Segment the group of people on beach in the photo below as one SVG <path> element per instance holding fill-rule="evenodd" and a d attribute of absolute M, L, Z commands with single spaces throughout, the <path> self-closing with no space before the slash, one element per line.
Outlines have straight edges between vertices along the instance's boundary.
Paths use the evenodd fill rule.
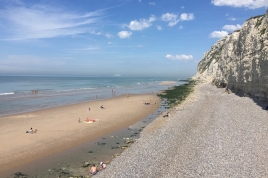
<path fill-rule="evenodd" d="M 94 119 L 92 120 L 91 118 L 91 120 L 87 118 L 86 120 L 85 118 L 85 122 L 95 122 L 100 120 L 98 119 Z M 100 109 L 105 109 L 104 105 L 102 105 L 101 104 Z M 81 117 L 79 117 L 78 122 L 79 123 L 81 123 Z M 91 109 L 89 106 L 88 111 L 91 111 Z"/>
<path fill-rule="evenodd" d="M 92 175 L 94 175 L 98 172 L 106 168 L 106 164 L 102 162 L 100 162 L 100 166 L 98 169 L 95 164 L 93 164 L 89 171 L 91 174 Z"/>

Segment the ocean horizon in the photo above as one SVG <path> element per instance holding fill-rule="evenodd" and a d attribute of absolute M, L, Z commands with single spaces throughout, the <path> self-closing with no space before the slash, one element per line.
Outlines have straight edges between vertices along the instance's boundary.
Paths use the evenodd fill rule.
<path fill-rule="evenodd" d="M 160 82 L 167 81 L 171 81 L 175 82 L 172 86 L 181 84 L 186 82 L 180 81 L 180 78 L 172 77 L 105 77 L 82 77 L 44 76 L 0 76 L 0 116 L 9 115 L 33 111 L 60 106 L 74 104 L 82 102 L 105 99 L 126 94 L 141 94 L 156 93 L 168 89 L 169 85 L 159 85 Z"/>

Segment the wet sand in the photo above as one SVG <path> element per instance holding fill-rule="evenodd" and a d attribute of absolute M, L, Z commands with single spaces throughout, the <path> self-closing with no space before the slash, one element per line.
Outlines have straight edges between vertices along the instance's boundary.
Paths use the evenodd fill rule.
<path fill-rule="evenodd" d="M 144 118 L 154 111 L 159 107 L 160 99 L 154 95 L 130 95 L 129 97 L 125 96 L 120 96 L 105 100 L 100 100 L 47 109 L 26 113 L 0 117 L 0 139 L 1 143 L 0 152 L 0 175 L 7 171 L 34 161 L 62 151 L 75 146 L 92 140 L 135 123 L 143 118 Z M 101 120 L 93 123 L 84 123 L 85 118 Z M 37 133 L 31 134 L 25 132 L 31 128 L 38 130 Z M 144 101 L 148 102 L 152 101 L 150 105 L 143 105 Z M 100 109 L 101 104 L 106 108 L 104 109 Z M 81 118 L 81 123 L 77 122 L 79 117 Z M 88 111 L 89 106 L 91 110 Z"/>
<path fill-rule="evenodd" d="M 174 81 L 162 81 L 164 82 L 160 82 L 159 85 L 167 85 L 176 84 L 176 82 Z"/>

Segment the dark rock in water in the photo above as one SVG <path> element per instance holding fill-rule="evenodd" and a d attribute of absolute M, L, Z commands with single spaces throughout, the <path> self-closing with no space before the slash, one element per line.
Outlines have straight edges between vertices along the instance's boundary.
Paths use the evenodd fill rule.
<path fill-rule="evenodd" d="M 118 141 L 116 144 L 120 144 Z"/>
<path fill-rule="evenodd" d="M 124 142 L 127 144 L 134 143 L 134 141 L 133 140 L 129 140 Z"/>
<path fill-rule="evenodd" d="M 121 149 L 126 149 L 130 146 L 124 145 L 126 146 L 121 146 Z"/>
<path fill-rule="evenodd" d="M 103 146 L 107 144 L 105 143 L 98 142 L 98 146 L 99 145 Z"/>
<path fill-rule="evenodd" d="M 89 151 L 88 153 L 93 153 L 93 151 Z"/>
<path fill-rule="evenodd" d="M 28 175 L 26 174 L 20 173 L 22 172 L 18 172 L 14 174 L 14 178 L 28 178 Z"/>
<path fill-rule="evenodd" d="M 61 172 L 60 173 L 59 177 L 64 176 L 69 176 L 67 177 L 73 176 L 68 172 L 63 171 Z"/>
<path fill-rule="evenodd" d="M 85 161 L 83 165 L 83 167 L 88 167 L 90 165 L 89 162 Z"/>

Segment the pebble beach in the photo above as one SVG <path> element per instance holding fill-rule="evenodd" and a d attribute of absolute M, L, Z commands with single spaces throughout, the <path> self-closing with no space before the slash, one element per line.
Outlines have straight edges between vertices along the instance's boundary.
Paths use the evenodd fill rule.
<path fill-rule="evenodd" d="M 182 104 L 170 109 L 171 117 L 160 117 L 146 127 L 141 134 L 141 137 L 128 149 L 110 163 L 105 170 L 97 173 L 94 177 L 98 178 L 141 177 L 245 177 L 268 177 L 268 113 L 265 109 L 267 102 L 263 101 L 255 101 L 248 97 L 241 97 L 233 93 L 229 94 L 223 89 L 217 88 L 210 84 L 200 83 L 195 86 L 195 90 Z"/>

